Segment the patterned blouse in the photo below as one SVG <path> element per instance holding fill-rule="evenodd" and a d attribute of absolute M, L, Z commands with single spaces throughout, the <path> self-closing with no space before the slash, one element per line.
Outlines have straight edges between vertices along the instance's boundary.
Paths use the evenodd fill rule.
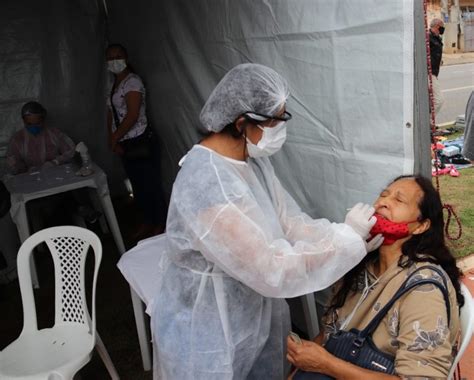
<path fill-rule="evenodd" d="M 455 289 L 445 273 L 451 307 L 451 321 L 448 327 L 446 304 L 439 288 L 430 284 L 417 287 L 400 298 L 389 311 L 373 334 L 374 343 L 381 350 L 394 356 L 395 362 L 396 374 L 404 379 L 446 379 L 451 367 L 459 332 L 459 308 L 457 304 Z M 426 265 L 434 265 L 427 262 L 414 263 L 405 268 L 401 268 L 396 261 L 380 278 L 375 277 L 372 262 L 361 275 L 358 282 L 358 292 L 349 294 L 343 307 L 336 311 L 337 319 L 335 314 L 326 316 L 324 321 L 326 337 L 330 333 L 343 328 L 346 332 L 352 328 L 363 329 L 374 316 L 380 308 L 388 302 L 401 285 L 408 275 L 418 267 Z M 443 283 L 438 273 L 429 269 L 422 269 L 412 278 L 432 278 Z M 360 299 L 366 288 L 366 296 Z"/>
<path fill-rule="evenodd" d="M 131 73 L 123 79 L 115 90 L 112 99 L 120 124 L 127 114 L 126 94 L 129 92 L 140 92 L 142 95 L 141 103 L 138 120 L 122 138 L 121 141 L 140 136 L 145 131 L 147 124 L 145 97 L 146 93 L 144 85 L 140 77 L 133 73 Z M 110 102 L 110 90 L 108 93 L 107 104 L 113 114 Z M 115 121 L 113 117 L 112 122 L 112 131 L 116 130 Z"/>

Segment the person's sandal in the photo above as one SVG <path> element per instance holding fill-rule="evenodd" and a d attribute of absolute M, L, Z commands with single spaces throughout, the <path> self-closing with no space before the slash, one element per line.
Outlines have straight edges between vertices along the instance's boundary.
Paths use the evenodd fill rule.
<path fill-rule="evenodd" d="M 451 165 L 451 170 L 450 168 L 449 175 L 452 177 L 459 177 L 460 175 L 459 171 L 458 171 L 454 165 Z"/>
<path fill-rule="evenodd" d="M 437 176 L 446 174 L 450 173 L 451 169 L 449 166 L 442 169 L 438 169 L 437 173 L 435 169 L 432 170 L 432 176 Z"/>

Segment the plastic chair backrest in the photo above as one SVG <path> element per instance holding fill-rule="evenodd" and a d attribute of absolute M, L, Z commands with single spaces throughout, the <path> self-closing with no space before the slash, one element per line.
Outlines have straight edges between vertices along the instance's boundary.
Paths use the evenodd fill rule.
<path fill-rule="evenodd" d="M 468 288 L 461 282 L 461 291 L 464 297 L 465 301 L 464 305 L 460 310 L 460 317 L 461 339 L 457 354 L 449 374 L 448 379 L 452 379 L 458 363 L 469 344 L 471 340 L 473 334 L 474 328 L 474 301 L 470 292 Z"/>
<path fill-rule="evenodd" d="M 22 334 L 32 331 L 37 330 L 36 310 L 31 279 L 30 258 L 35 247 L 41 243 L 46 242 L 53 259 L 55 278 L 55 325 L 62 324 L 70 324 L 83 325 L 95 336 L 96 327 L 95 308 L 96 280 L 102 255 L 102 246 L 98 237 L 91 231 L 75 226 L 59 226 L 38 231 L 27 239 L 20 248 L 17 260 L 18 272 L 24 315 L 24 323 Z M 95 258 L 92 285 L 92 315 L 88 313 L 85 288 L 85 265 L 89 247 L 93 249 Z"/>

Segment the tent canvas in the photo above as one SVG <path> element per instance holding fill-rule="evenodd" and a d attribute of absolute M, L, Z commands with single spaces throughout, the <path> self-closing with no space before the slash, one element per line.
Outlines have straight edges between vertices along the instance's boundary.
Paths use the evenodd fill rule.
<path fill-rule="evenodd" d="M 199 138 L 197 131 L 199 111 L 215 85 L 228 69 L 241 62 L 255 62 L 270 66 L 287 78 L 290 84 L 291 94 L 287 107 L 295 116 L 289 124 L 289 137 L 282 151 L 273 157 L 277 173 L 286 187 L 306 212 L 315 217 L 323 216 L 338 221 L 342 220 L 347 208 L 357 201 L 371 202 L 388 181 L 398 175 L 412 173 L 420 166 L 415 129 L 428 125 L 427 120 L 414 120 L 415 100 L 414 28 L 421 26 L 421 37 L 424 38 L 422 12 L 415 23 L 415 2 L 411 1 L 276 1 L 260 1 L 244 0 L 234 2 L 212 1 L 165 1 L 137 4 L 132 12 L 121 1 L 108 1 L 110 40 L 122 42 L 127 47 L 138 72 L 142 73 L 153 101 L 149 111 L 166 149 L 165 171 L 168 178 L 173 178 L 178 169 L 177 162 Z"/>
<path fill-rule="evenodd" d="M 3 0 L 0 15 L 0 81 L 0 157 L 4 157 L 9 137 L 22 126 L 19 111 L 24 102 L 35 99 L 43 103 L 49 111 L 48 124 L 63 130 L 77 142 L 83 141 L 89 146 L 92 158 L 107 172 L 113 190 L 119 191 L 123 174 L 118 161 L 107 149 L 105 121 L 108 73 L 105 68 L 104 51 L 107 42 L 120 42 L 128 48 L 130 60 L 146 85 L 149 117 L 162 142 L 163 156 L 163 180 L 168 191 L 178 170 L 178 161 L 201 137 L 197 131 L 199 111 L 213 88 L 226 71 L 238 63 L 255 62 L 271 66 L 289 80 L 291 92 L 287 107 L 294 116 L 290 124 L 288 141 L 283 150 L 273 157 L 276 170 L 284 185 L 308 214 L 342 222 L 347 207 L 359 201 L 371 202 L 388 181 L 398 175 L 417 172 L 429 175 L 430 170 L 426 58 L 422 2 L 411 0 L 334 0 L 194 0 L 152 0 L 130 3 L 123 0 L 87 0 L 61 1 Z"/>

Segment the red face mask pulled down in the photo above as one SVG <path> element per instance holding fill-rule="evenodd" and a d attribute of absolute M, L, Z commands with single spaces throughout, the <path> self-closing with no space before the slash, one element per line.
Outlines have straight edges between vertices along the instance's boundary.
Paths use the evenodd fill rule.
<path fill-rule="evenodd" d="M 403 238 L 409 236 L 408 224 L 417 221 L 403 222 L 393 222 L 385 218 L 378 214 L 374 214 L 377 220 L 376 223 L 373 227 L 370 232 L 371 235 L 374 236 L 378 234 L 382 234 L 384 238 L 383 245 L 391 245 L 396 241 Z"/>

